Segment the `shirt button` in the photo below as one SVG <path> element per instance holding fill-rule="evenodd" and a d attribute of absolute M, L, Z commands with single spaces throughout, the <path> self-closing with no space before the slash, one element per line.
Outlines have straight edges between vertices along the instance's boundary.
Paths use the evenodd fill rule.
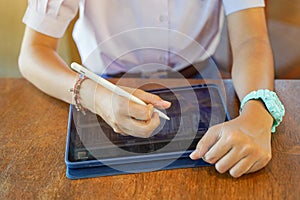
<path fill-rule="evenodd" d="M 158 18 L 160 22 L 167 22 L 168 20 L 168 16 L 164 15 L 160 15 L 159 18 Z"/>

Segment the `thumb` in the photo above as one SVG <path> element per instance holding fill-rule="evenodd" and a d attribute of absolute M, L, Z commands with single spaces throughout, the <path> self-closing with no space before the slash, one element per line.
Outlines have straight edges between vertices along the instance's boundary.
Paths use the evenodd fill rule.
<path fill-rule="evenodd" d="M 219 140 L 221 132 L 223 126 L 222 125 L 218 125 L 210 128 L 208 130 L 202 138 L 198 143 L 195 150 L 190 154 L 190 158 L 193 160 L 196 160 L 202 158 L 215 143 Z"/>

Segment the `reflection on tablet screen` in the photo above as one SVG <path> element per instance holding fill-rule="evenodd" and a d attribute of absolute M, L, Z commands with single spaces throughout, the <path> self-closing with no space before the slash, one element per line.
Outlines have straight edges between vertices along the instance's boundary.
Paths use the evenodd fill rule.
<path fill-rule="evenodd" d="M 102 120 L 99 116 L 95 117 L 91 112 L 84 116 L 78 113 L 71 126 L 70 157 L 70 161 L 91 160 L 98 158 L 114 158 L 127 156 L 126 152 L 149 154 L 150 153 L 155 154 L 155 152 L 164 153 L 179 151 L 193 150 L 199 141 L 211 125 L 224 122 L 226 119 L 226 110 L 217 87 L 213 86 L 209 87 L 200 85 L 192 88 L 190 87 L 181 88 L 156 90 L 151 92 L 157 94 L 163 99 L 171 102 L 172 106 L 164 111 L 170 118 L 170 120 L 162 120 L 160 126 L 155 130 L 156 134 L 148 138 L 140 138 L 129 136 L 123 136 L 114 132 L 112 128 Z M 123 149 L 124 154 L 116 149 Z M 167 144 L 169 148 L 164 148 Z M 93 153 L 88 152 L 92 150 Z"/>

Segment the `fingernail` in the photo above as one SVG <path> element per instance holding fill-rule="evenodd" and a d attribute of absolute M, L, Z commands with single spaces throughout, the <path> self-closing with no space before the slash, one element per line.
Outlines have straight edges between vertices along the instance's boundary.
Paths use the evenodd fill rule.
<path fill-rule="evenodd" d="M 197 149 L 195 150 L 188 156 L 192 159 L 196 158 L 197 154 L 199 154 L 198 150 Z"/>
<path fill-rule="evenodd" d="M 163 106 L 169 107 L 171 104 L 171 102 L 163 100 L 162 101 Z"/>

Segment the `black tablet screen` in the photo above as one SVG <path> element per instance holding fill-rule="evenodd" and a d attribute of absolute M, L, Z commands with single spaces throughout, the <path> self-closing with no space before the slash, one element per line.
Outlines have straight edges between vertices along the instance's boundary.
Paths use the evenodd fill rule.
<path fill-rule="evenodd" d="M 154 135 L 148 138 L 140 138 L 129 136 L 123 136 L 114 132 L 110 126 L 103 121 L 100 117 L 90 113 L 84 115 L 74 110 L 71 127 L 69 153 L 70 160 L 73 161 L 126 157 L 129 151 L 134 154 L 144 154 L 167 153 L 171 152 L 191 150 L 195 149 L 197 143 L 206 132 L 210 126 L 227 121 L 227 112 L 218 89 L 216 85 L 196 85 L 198 86 L 167 89 L 149 91 L 156 94 L 162 98 L 171 102 L 172 106 L 164 111 L 170 118 L 170 120 L 161 120 L 160 126 L 154 131 Z"/>

